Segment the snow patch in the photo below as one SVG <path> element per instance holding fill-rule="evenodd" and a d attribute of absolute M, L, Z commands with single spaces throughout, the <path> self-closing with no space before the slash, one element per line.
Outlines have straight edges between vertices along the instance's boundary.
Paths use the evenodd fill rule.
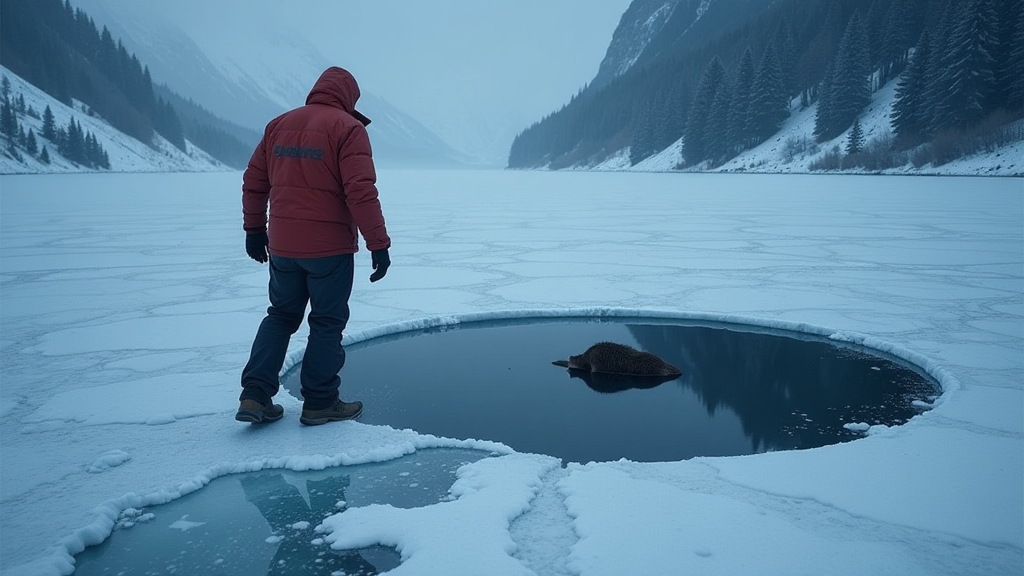
<path fill-rule="evenodd" d="M 128 461 L 131 457 L 128 453 L 121 450 L 112 450 L 103 454 L 94 461 L 86 470 L 91 473 L 97 473 L 106 471 L 110 469 L 121 465 Z"/>

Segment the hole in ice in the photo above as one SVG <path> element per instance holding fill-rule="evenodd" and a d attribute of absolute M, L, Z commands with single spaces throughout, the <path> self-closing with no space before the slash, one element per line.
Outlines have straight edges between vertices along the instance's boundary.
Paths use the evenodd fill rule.
<path fill-rule="evenodd" d="M 519 451 L 552 455 L 572 462 L 609 461 L 625 458 L 635 461 L 671 461 L 700 456 L 720 456 L 817 447 L 861 438 L 868 424 L 900 425 L 927 408 L 938 393 L 938 384 L 907 362 L 879 352 L 802 333 L 742 326 L 672 320 L 616 318 L 595 320 L 529 319 L 476 322 L 385 336 L 346 346 L 347 360 L 342 373 L 342 398 L 364 401 L 363 423 L 383 424 L 441 436 L 499 441 Z M 682 376 L 668 382 L 602 377 L 582 378 L 550 362 L 578 354 L 599 341 L 613 341 L 653 353 L 682 370 Z M 299 366 L 284 376 L 283 388 L 300 398 Z"/>
<path fill-rule="evenodd" d="M 169 503 L 140 510 L 132 509 L 123 512 L 113 534 L 100 545 L 90 547 L 76 556 L 76 576 L 111 575 L 216 574 L 220 576 L 285 575 L 373 575 L 393 569 L 401 563 L 396 549 L 382 546 L 337 552 L 324 543 L 315 529 L 325 518 L 351 508 L 377 503 L 406 508 L 430 505 L 447 499 L 458 467 L 488 456 L 485 452 L 457 449 L 430 449 L 388 462 L 331 468 L 319 471 L 262 470 L 258 472 L 234 474 L 214 479 L 204 488 Z"/>

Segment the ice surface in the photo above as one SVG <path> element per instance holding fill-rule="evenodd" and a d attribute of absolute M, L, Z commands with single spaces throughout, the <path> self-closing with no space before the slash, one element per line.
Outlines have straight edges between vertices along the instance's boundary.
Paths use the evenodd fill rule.
<path fill-rule="evenodd" d="M 414 511 L 352 504 L 320 535 L 338 547 L 374 543 L 400 548 L 407 574 L 530 573 L 529 566 L 550 567 L 549 574 L 607 574 L 634 560 L 629 572 L 732 574 L 750 562 L 762 574 L 1020 574 L 1024 565 L 1024 421 L 1024 183 L 1021 179 L 497 172 L 381 171 L 381 198 L 394 244 L 388 278 L 370 286 L 367 252 L 359 253 L 347 344 L 398 331 L 492 318 L 572 316 L 665 316 L 801 330 L 873 347 L 917 363 L 944 386 L 933 409 L 896 428 L 872 427 L 862 440 L 812 450 L 658 463 L 609 462 L 559 469 L 555 458 L 520 454 L 486 439 L 447 439 L 353 422 L 306 429 L 296 422 L 299 401 L 282 393 L 285 419 L 267 427 L 235 423 L 238 375 L 266 305 L 266 270 L 244 256 L 239 204 L 240 174 L 0 176 L 0 367 L 0 447 L 0 570 L 5 576 L 69 574 L 74 554 L 107 538 L 128 509 L 146 510 L 189 494 L 230 473 L 271 469 L 306 470 L 390 460 L 430 447 L 475 448 L 504 454 L 458 483 L 453 499 Z M 300 360 L 304 328 L 293 342 L 288 363 Z"/>

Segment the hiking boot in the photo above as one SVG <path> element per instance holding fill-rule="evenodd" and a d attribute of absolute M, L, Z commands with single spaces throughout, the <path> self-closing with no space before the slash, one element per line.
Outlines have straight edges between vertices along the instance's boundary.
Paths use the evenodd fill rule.
<path fill-rule="evenodd" d="M 255 400 L 249 399 L 245 399 L 240 402 L 240 406 L 235 416 L 236 421 L 255 423 L 266 423 L 273 422 L 282 418 L 284 411 L 282 406 L 277 404 L 271 404 L 267 406 Z"/>
<path fill-rule="evenodd" d="M 363 406 L 361 402 L 357 401 L 353 402 L 344 402 L 338 399 L 328 408 L 317 410 L 303 409 L 300 419 L 301 423 L 308 426 L 321 425 L 330 422 L 348 420 L 358 418 L 361 414 Z"/>

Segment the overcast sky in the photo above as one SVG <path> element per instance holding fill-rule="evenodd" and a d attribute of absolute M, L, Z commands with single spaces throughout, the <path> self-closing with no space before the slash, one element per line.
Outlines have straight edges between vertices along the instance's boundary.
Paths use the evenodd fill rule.
<path fill-rule="evenodd" d="M 449 139 L 469 132 L 517 132 L 558 108 L 594 77 L 621 16 L 631 0 L 146 0 L 146 8 L 207 39 L 200 43 L 208 51 L 218 38 L 224 51 L 237 52 L 240 44 L 260 42 L 260 31 L 269 24 L 296 31 L 321 51 L 328 61 L 352 70 L 364 91 L 377 94 Z M 113 9 L 140 0 L 91 0 Z"/>
<path fill-rule="evenodd" d="M 352 0 L 322 4 L 337 6 L 338 21 L 327 18 L 316 21 L 312 36 L 325 54 L 347 64 L 357 77 L 365 79 L 368 88 L 397 104 L 410 107 L 423 100 L 442 102 L 447 99 L 465 104 L 482 99 L 500 100 L 512 106 L 542 113 L 563 102 L 595 75 L 616 25 L 630 0 Z"/>

